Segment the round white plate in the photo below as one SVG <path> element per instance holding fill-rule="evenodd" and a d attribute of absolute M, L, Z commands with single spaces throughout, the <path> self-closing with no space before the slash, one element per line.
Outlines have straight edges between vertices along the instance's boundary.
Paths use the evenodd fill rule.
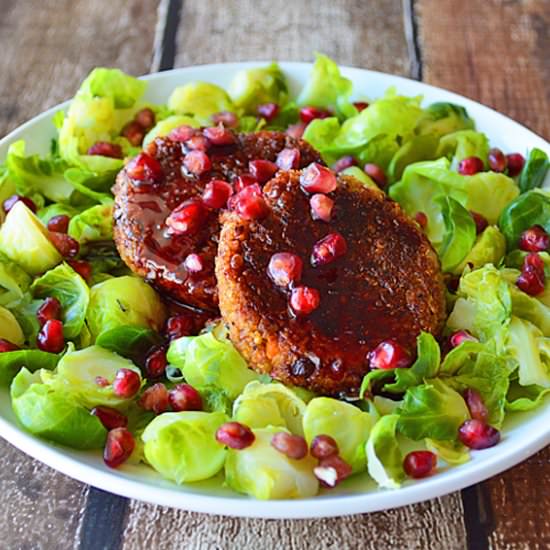
<path fill-rule="evenodd" d="M 201 483 L 179 486 L 164 480 L 147 466 L 127 466 L 113 471 L 104 465 L 99 452 L 78 452 L 33 437 L 19 428 L 12 413 L 7 388 L 0 391 L 0 435 L 24 452 L 67 475 L 102 489 L 128 497 L 187 510 L 236 516 L 276 518 L 301 518 L 334 516 L 375 511 L 404 505 L 436 497 L 476 483 L 515 465 L 550 443 L 550 398 L 536 411 L 514 415 L 504 426 L 502 442 L 495 447 L 479 452 L 473 452 L 471 461 L 461 466 L 444 469 L 426 480 L 406 482 L 399 490 L 378 490 L 366 475 L 352 477 L 335 490 L 326 492 L 312 499 L 276 501 L 258 501 L 236 494 L 223 487 L 220 478 Z M 423 95 L 424 105 L 437 101 L 450 101 L 464 106 L 475 120 L 478 129 L 488 135 L 492 144 L 508 152 L 516 151 L 523 152 L 536 146 L 550 154 L 550 144 L 532 132 L 497 112 L 459 95 L 415 81 L 371 71 L 342 67 L 342 73 L 353 81 L 357 99 L 379 97 L 391 85 L 404 95 Z M 145 76 L 150 85 L 145 98 L 153 102 L 165 102 L 173 88 L 190 81 L 204 80 L 226 87 L 237 70 L 265 64 L 260 62 L 196 66 Z M 26 139 L 28 152 L 46 154 L 55 131 L 51 120 L 54 113 L 68 106 L 64 103 L 34 118 L 0 141 L 0 159 L 5 158 L 9 144 L 18 139 Z M 311 68 L 309 63 L 280 63 L 295 94 L 306 80 Z"/>

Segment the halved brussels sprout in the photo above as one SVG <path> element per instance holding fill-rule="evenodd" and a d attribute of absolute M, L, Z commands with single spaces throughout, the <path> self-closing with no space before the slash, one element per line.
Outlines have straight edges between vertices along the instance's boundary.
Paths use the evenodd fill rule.
<path fill-rule="evenodd" d="M 472 270 L 480 268 L 489 263 L 494 265 L 498 265 L 505 254 L 506 250 L 506 242 L 504 237 L 496 226 L 488 226 L 478 238 L 476 242 L 459 266 L 452 271 L 456 274 L 461 274 L 466 266 L 470 266 Z"/>
<path fill-rule="evenodd" d="M 19 324 L 13 314 L 7 309 L 1 306 L 0 307 L 0 338 L 7 340 L 10 342 L 19 346 L 24 343 L 24 334 Z"/>
<path fill-rule="evenodd" d="M 168 100 L 168 107 L 178 115 L 192 115 L 201 125 L 207 125 L 211 124 L 211 116 L 216 113 L 226 111 L 234 111 L 235 109 L 227 92 L 222 88 L 214 84 L 203 82 L 192 82 L 174 89 Z"/>
<path fill-rule="evenodd" d="M 90 302 L 86 317 L 89 328 L 94 339 L 104 332 L 122 326 L 134 326 L 153 329 L 158 332 L 162 327 L 166 317 L 165 308 L 158 295 L 148 284 L 141 279 L 131 276 L 123 276 L 109 279 L 92 287 L 90 297 Z"/>
<path fill-rule="evenodd" d="M 257 381 L 251 381 L 245 388 L 243 392 L 236 400 L 233 407 L 233 418 L 237 421 L 254 428 L 261 428 L 269 426 L 281 426 L 298 435 L 303 435 L 302 421 L 306 406 L 304 402 L 290 389 L 279 383 L 263 384 Z"/>
<path fill-rule="evenodd" d="M 53 386 L 63 388 L 72 395 L 81 404 L 90 408 L 99 405 L 121 408 L 126 406 L 130 400 L 115 395 L 111 384 L 115 378 L 117 371 L 122 368 L 132 370 L 141 376 L 140 369 L 134 365 L 131 361 L 98 346 L 91 346 L 79 351 L 71 351 L 62 357 L 53 376 L 48 382 Z M 97 385 L 96 378 L 100 376 L 109 382 L 108 386 Z"/>
<path fill-rule="evenodd" d="M 226 482 L 233 490 L 250 495 L 263 500 L 271 499 L 302 498 L 312 497 L 318 493 L 319 487 L 318 481 L 314 475 L 313 470 L 317 463 L 312 457 L 308 456 L 300 460 L 291 459 L 271 446 L 271 441 L 275 433 L 286 430 L 279 427 L 267 427 L 253 430 L 255 437 L 254 443 L 250 446 L 241 450 L 228 449 L 225 467 Z"/>
<path fill-rule="evenodd" d="M 165 413 L 158 416 L 147 425 L 141 437 L 144 444 L 144 452 L 147 462 L 164 477 L 174 481 L 179 484 L 207 479 L 217 474 L 223 467 L 226 455 L 226 449 L 216 441 L 215 435 L 218 428 L 229 419 L 221 412 L 206 412 L 184 411 L 175 413 Z"/>
<path fill-rule="evenodd" d="M 418 124 L 417 131 L 421 134 L 432 134 L 438 137 L 461 130 L 474 129 L 474 122 L 468 115 L 466 109 L 461 106 L 450 103 L 442 102 L 430 104 L 425 111 L 425 115 Z"/>
<path fill-rule="evenodd" d="M 13 261 L 18 264 L 29 274 L 34 275 L 44 272 L 58 264 L 63 259 L 49 239 L 47 230 L 36 216 L 22 201 L 18 201 L 10 210 L 0 230 L 0 251 Z"/>
<path fill-rule="evenodd" d="M 365 445 L 375 421 L 374 417 L 351 404 L 333 398 L 323 397 L 318 397 L 311 400 L 307 405 L 303 420 L 304 434 L 309 445 L 316 435 L 328 435 L 334 438 L 338 445 L 341 457 L 352 466 L 354 472 L 360 472 L 365 470 L 367 466 L 365 455 Z"/>
<path fill-rule="evenodd" d="M 143 148 L 144 148 L 157 137 L 167 136 L 173 129 L 184 125 L 196 128 L 200 127 L 200 123 L 194 118 L 190 116 L 176 115 L 172 115 L 158 122 L 146 135 L 143 141 Z"/>
<path fill-rule="evenodd" d="M 32 279 L 24 270 L 2 253 L 0 253 L 0 305 L 5 306 L 10 308 L 14 307 L 20 303 L 29 287 Z"/>

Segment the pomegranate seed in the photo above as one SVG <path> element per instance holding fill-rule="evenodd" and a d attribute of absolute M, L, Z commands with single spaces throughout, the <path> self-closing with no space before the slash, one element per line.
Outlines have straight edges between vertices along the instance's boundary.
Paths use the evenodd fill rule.
<path fill-rule="evenodd" d="M 488 155 L 488 163 L 491 170 L 495 172 L 505 172 L 507 165 L 507 160 L 504 154 L 500 149 L 496 148 L 490 148 Z"/>
<path fill-rule="evenodd" d="M 59 233 L 67 233 L 70 220 L 69 216 L 65 215 L 57 215 L 59 216 L 54 216 L 48 221 L 47 226 L 48 230 Z"/>
<path fill-rule="evenodd" d="M 201 255 L 195 253 L 191 253 L 185 258 L 184 262 L 184 266 L 188 272 L 193 273 L 198 273 L 202 271 L 205 267 L 203 259 Z"/>
<path fill-rule="evenodd" d="M 277 286 L 286 287 L 292 282 L 298 282 L 302 276 L 303 263 L 300 257 L 295 254 L 287 252 L 282 252 L 273 254 L 268 265 L 268 274 L 273 281 Z"/>
<path fill-rule="evenodd" d="M 170 233 L 181 235 L 191 235 L 196 234 L 203 225 L 206 219 L 207 213 L 201 200 L 195 199 L 191 199 L 177 206 L 166 220 L 166 224 L 170 229 Z"/>
<path fill-rule="evenodd" d="M 22 202 L 34 213 L 36 214 L 37 208 L 34 202 L 30 199 L 26 197 L 19 195 L 13 195 L 7 199 L 3 203 L 3 209 L 6 214 L 10 211 L 13 206 L 18 202 Z"/>
<path fill-rule="evenodd" d="M 136 147 L 141 145 L 143 141 L 146 131 L 144 127 L 136 121 L 134 120 L 125 125 L 121 131 L 121 135 L 129 141 L 132 146 Z"/>
<path fill-rule="evenodd" d="M 310 448 L 310 452 L 313 457 L 320 460 L 339 454 L 339 450 L 337 442 L 330 436 L 321 434 L 317 436 L 312 440 Z"/>
<path fill-rule="evenodd" d="M 20 350 L 19 346 L 18 346 L 7 340 L 2 338 L 0 338 L 0 353 L 15 351 Z"/>
<path fill-rule="evenodd" d="M 202 151 L 198 150 L 191 150 L 185 157 L 183 163 L 187 170 L 193 174 L 198 176 L 210 170 L 212 165 L 210 159 L 206 153 Z"/>
<path fill-rule="evenodd" d="M 458 170 L 459 174 L 464 175 L 473 175 L 480 172 L 484 171 L 484 166 L 483 162 L 480 158 L 475 156 L 471 156 L 461 160 L 458 166 Z"/>
<path fill-rule="evenodd" d="M 335 174 L 328 168 L 314 162 L 312 163 L 304 169 L 300 177 L 300 184 L 305 191 L 312 193 L 329 193 L 335 190 L 337 186 L 337 180 Z"/>
<path fill-rule="evenodd" d="M 350 155 L 346 155 L 337 160 L 332 166 L 332 170 L 337 173 L 341 172 L 349 167 L 356 166 L 357 162 L 354 157 Z"/>
<path fill-rule="evenodd" d="M 61 304 L 57 298 L 51 297 L 47 297 L 38 309 L 36 313 L 36 317 L 41 327 L 48 321 L 51 320 L 59 319 L 61 312 Z"/>
<path fill-rule="evenodd" d="M 338 455 L 333 455 L 326 458 L 321 459 L 318 466 L 314 468 L 314 475 L 320 482 L 323 487 L 329 488 L 333 488 L 352 474 L 352 467 Z"/>
<path fill-rule="evenodd" d="M 92 273 L 92 267 L 90 263 L 86 261 L 82 260 L 70 260 L 66 262 L 71 266 L 71 268 L 75 271 L 87 282 L 91 279 Z"/>
<path fill-rule="evenodd" d="M 166 365 L 167 367 L 166 350 L 162 348 L 154 348 L 148 355 L 145 362 L 145 369 L 146 375 L 148 379 L 153 379 L 162 377 L 165 373 Z"/>
<path fill-rule="evenodd" d="M 168 319 L 165 324 L 164 333 L 169 340 L 173 340 L 184 336 L 188 336 L 193 333 L 194 325 L 191 316 L 180 314 L 169 318 Z"/>
<path fill-rule="evenodd" d="M 471 388 L 467 388 L 464 392 L 463 396 L 466 402 L 469 411 L 472 418 L 483 422 L 487 422 L 489 415 L 487 407 L 486 407 L 480 394 L 476 390 Z"/>
<path fill-rule="evenodd" d="M 367 359 L 371 369 L 383 369 L 406 368 L 412 364 L 413 359 L 407 350 L 396 341 L 392 339 L 389 339 L 382 342 L 367 355 Z"/>
<path fill-rule="evenodd" d="M 108 142 L 98 141 L 87 150 L 87 155 L 96 156 L 96 155 L 118 159 L 122 159 L 124 155 L 122 149 L 120 145 Z"/>
<path fill-rule="evenodd" d="M 550 237 L 543 227 L 539 225 L 535 225 L 526 230 L 521 234 L 518 245 L 521 250 L 532 252 L 541 252 L 547 250 L 550 245 Z"/>
<path fill-rule="evenodd" d="M 476 234 L 480 234 L 487 228 L 489 224 L 487 219 L 482 215 L 476 212 L 472 211 L 469 212 L 475 224 L 476 228 Z"/>
<path fill-rule="evenodd" d="M 382 189 L 387 185 L 387 178 L 382 168 L 376 164 L 372 163 L 366 163 L 363 168 L 364 172 Z"/>
<path fill-rule="evenodd" d="M 521 273 L 516 282 L 516 285 L 523 291 L 532 296 L 536 296 L 544 291 L 545 276 L 544 271 L 544 265 L 543 261 L 537 253 L 530 253 L 525 257 Z"/>
<path fill-rule="evenodd" d="M 417 212 L 414 217 L 415 221 L 419 224 L 422 229 L 426 228 L 428 223 L 428 219 L 427 215 L 423 212 Z"/>
<path fill-rule="evenodd" d="M 207 207 L 214 209 L 224 208 L 227 204 L 227 202 L 233 191 L 231 185 L 225 181 L 221 180 L 212 180 L 206 184 L 202 196 L 202 200 Z"/>
<path fill-rule="evenodd" d="M 118 397 L 125 398 L 130 398 L 137 394 L 141 386 L 141 380 L 139 374 L 131 369 L 122 368 L 117 371 L 113 384 L 113 391 Z"/>
<path fill-rule="evenodd" d="M 414 451 L 407 454 L 403 463 L 403 467 L 407 475 L 412 478 L 417 479 L 423 478 L 429 476 L 435 469 L 437 465 L 437 457 L 433 452 L 427 451 Z"/>
<path fill-rule="evenodd" d="M 183 125 L 172 129 L 168 136 L 171 140 L 179 142 L 186 142 L 190 139 L 197 134 L 197 130 L 187 125 Z"/>
<path fill-rule="evenodd" d="M 192 386 L 188 384 L 179 384 L 169 391 L 169 401 L 173 411 L 177 412 L 182 411 L 198 411 L 203 410 L 203 405 L 200 393 Z"/>
<path fill-rule="evenodd" d="M 230 128 L 234 128 L 238 126 L 239 122 L 237 115 L 231 112 L 226 111 L 222 112 L 216 113 L 211 116 L 213 124 L 222 124 L 226 127 Z"/>
<path fill-rule="evenodd" d="M 75 239 L 64 233 L 60 233 L 51 231 L 49 233 L 49 238 L 50 240 L 58 251 L 63 257 L 73 258 L 79 253 L 80 247 L 79 243 Z"/>
<path fill-rule="evenodd" d="M 156 383 L 144 391 L 139 400 L 138 403 L 144 410 L 151 411 L 157 414 L 161 414 L 167 411 L 169 407 L 169 396 L 168 391 L 163 383 Z"/>
<path fill-rule="evenodd" d="M 235 193 L 239 193 L 243 189 L 248 186 L 259 182 L 251 174 L 247 173 L 242 173 L 241 175 L 234 179 L 233 184 Z"/>
<path fill-rule="evenodd" d="M 325 222 L 330 222 L 331 219 L 334 202 L 331 198 L 323 194 L 319 193 L 314 195 L 310 198 L 310 203 L 311 215 L 313 220 L 321 220 Z"/>
<path fill-rule="evenodd" d="M 204 136 L 208 139 L 210 143 L 216 146 L 232 145 L 236 142 L 236 138 L 232 131 L 226 128 L 223 124 L 219 124 L 218 126 L 206 128 L 203 131 Z"/>
<path fill-rule="evenodd" d="M 271 440 L 271 446 L 289 458 L 297 460 L 305 458 L 308 453 L 308 448 L 307 443 L 303 437 L 287 433 L 288 432 L 281 431 L 274 434 Z"/>
<path fill-rule="evenodd" d="M 254 160 L 249 162 L 249 171 L 252 176 L 260 183 L 264 183 L 271 179 L 278 170 L 278 166 L 273 162 L 266 160 L 260 160 Z"/>
<path fill-rule="evenodd" d="M 61 321 L 56 319 L 53 319 L 46 321 L 37 336 L 37 346 L 40 350 L 52 353 L 60 353 L 63 349 L 65 345 L 65 341 L 63 333 L 63 325 Z"/>
<path fill-rule="evenodd" d="M 134 118 L 137 123 L 141 125 L 144 129 L 149 130 L 155 125 L 156 119 L 155 113 L 149 108 L 144 108 L 137 112 Z"/>
<path fill-rule="evenodd" d="M 296 139 L 300 139 L 302 138 L 304 133 L 307 126 L 308 125 L 302 122 L 300 122 L 295 124 L 289 125 L 286 131 L 286 134 Z"/>
<path fill-rule="evenodd" d="M 500 432 L 495 428 L 482 421 L 475 419 L 468 419 L 460 427 L 458 433 L 458 437 L 463 444 L 472 449 L 479 450 L 491 447 L 497 444 L 500 440 Z"/>
<path fill-rule="evenodd" d="M 211 145 L 208 139 L 203 135 L 197 134 L 192 136 L 185 142 L 185 146 L 190 150 L 197 151 L 206 152 Z"/>
<path fill-rule="evenodd" d="M 332 262 L 346 254 L 347 250 L 347 245 L 346 241 L 342 235 L 338 233 L 330 233 L 314 245 L 311 257 L 311 265 L 314 267 L 325 265 Z"/>
<path fill-rule="evenodd" d="M 311 106 L 306 106 L 301 108 L 299 114 L 301 121 L 307 124 L 315 119 L 321 119 L 328 118 L 334 115 L 329 111 Z"/>
<path fill-rule="evenodd" d="M 355 102 L 353 103 L 354 107 L 359 111 L 357 112 L 361 112 L 369 106 L 370 105 L 366 102 L 361 101 L 359 102 Z"/>
<path fill-rule="evenodd" d="M 506 156 L 508 170 L 508 174 L 510 177 L 514 177 L 520 174 L 522 170 L 525 163 L 525 158 L 519 153 L 511 153 Z"/>
<path fill-rule="evenodd" d="M 279 152 L 276 160 L 276 164 L 280 170 L 285 170 L 298 169 L 300 165 L 301 154 L 299 148 L 285 148 Z"/>
<path fill-rule="evenodd" d="M 126 172 L 131 179 L 137 182 L 148 182 L 153 184 L 157 184 L 161 182 L 163 177 L 163 171 L 161 165 L 156 159 L 145 153 L 140 153 L 126 165 Z"/>
<path fill-rule="evenodd" d="M 243 218 L 248 220 L 253 219 L 259 219 L 265 217 L 269 213 L 269 209 L 263 197 L 263 194 L 259 185 L 257 183 L 246 187 L 229 199 L 228 204 L 229 208 L 237 213 Z"/>
<path fill-rule="evenodd" d="M 449 340 L 450 346 L 453 348 L 457 347 L 463 343 L 463 342 L 468 341 L 478 342 L 479 340 L 472 335 L 466 330 L 458 330 L 450 335 Z"/>
<path fill-rule="evenodd" d="M 125 428 L 128 424 L 128 418 L 123 414 L 117 410 L 109 407 L 103 406 L 97 406 L 91 410 L 91 414 L 97 417 L 101 422 L 106 429 L 111 430 L 117 428 Z"/>
<path fill-rule="evenodd" d="M 308 315 L 320 306 L 320 296 L 318 291 L 313 288 L 305 286 L 297 286 L 291 290 L 290 305 L 293 311 L 298 315 Z"/>
<path fill-rule="evenodd" d="M 131 455 L 135 447 L 135 441 L 130 431 L 124 427 L 119 427 L 108 432 L 103 458 L 106 465 L 112 468 L 116 468 L 125 462 Z"/>
<path fill-rule="evenodd" d="M 101 387 L 106 387 L 110 385 L 109 381 L 104 377 L 102 376 L 96 376 L 95 379 L 96 386 L 97 385 Z"/>
<path fill-rule="evenodd" d="M 262 104 L 257 107 L 257 114 L 262 117 L 268 122 L 272 121 L 278 114 L 280 110 L 279 105 L 275 103 L 265 103 L 267 104 Z"/>
<path fill-rule="evenodd" d="M 238 422 L 228 422 L 219 427 L 216 433 L 216 440 L 222 444 L 233 449 L 241 450 L 248 447 L 253 444 L 255 438 L 254 434 L 250 428 Z"/>

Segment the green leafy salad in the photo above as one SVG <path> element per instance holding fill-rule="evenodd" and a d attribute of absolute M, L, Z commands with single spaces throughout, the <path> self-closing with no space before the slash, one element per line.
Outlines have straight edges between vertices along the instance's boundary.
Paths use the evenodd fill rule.
<path fill-rule="evenodd" d="M 422 104 L 422 97 L 404 97 L 391 88 L 380 98 L 366 98 L 327 56 L 318 55 L 305 86 L 292 98 L 285 75 L 276 63 L 237 72 L 227 89 L 200 81 L 175 87 L 165 105 L 150 104 L 142 98 L 148 84 L 116 69 L 94 68 L 66 109 L 52 118 L 58 133 L 47 156 L 29 155 L 23 140 L 12 143 L 0 168 L 0 380 L 8 388 L 17 422 L 28 432 L 58 444 L 81 450 L 102 450 L 107 467 L 146 464 L 177 484 L 217 477 L 233 490 L 262 499 L 311 497 L 357 475 L 370 476 L 380 487 L 396 489 L 408 478 L 420 478 L 469 460 L 470 452 L 497 445 L 505 416 L 542 405 L 550 385 L 550 195 L 543 185 L 550 161 L 540 149 L 505 153 L 492 147 L 463 107 L 449 103 Z M 126 267 L 113 244 L 113 186 L 117 172 L 148 143 L 183 126 L 197 128 L 224 123 L 238 131 L 279 130 L 308 141 L 334 169 L 354 176 L 366 185 L 380 187 L 418 222 L 437 252 L 448 287 L 446 327 L 438 341 L 428 332 L 418 336 L 416 355 L 405 368 L 393 361 L 391 347 L 385 342 L 354 398 L 336 399 L 286 385 L 251 370 L 231 342 L 221 321 L 197 325 L 187 312 L 174 312 L 155 290 Z"/>

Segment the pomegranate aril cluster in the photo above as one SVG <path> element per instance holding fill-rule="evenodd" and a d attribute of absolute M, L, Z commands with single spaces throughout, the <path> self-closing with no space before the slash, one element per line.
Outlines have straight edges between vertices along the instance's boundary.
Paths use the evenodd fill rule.
<path fill-rule="evenodd" d="M 318 464 L 314 469 L 314 474 L 324 488 L 333 488 L 352 474 L 352 469 L 350 465 L 340 457 L 337 443 L 330 435 L 320 434 L 313 439 L 310 446 L 310 455 L 318 460 Z"/>
<path fill-rule="evenodd" d="M 154 112 L 149 108 L 144 108 L 135 115 L 134 119 L 125 125 L 120 134 L 127 139 L 133 147 L 141 146 L 146 133 L 155 125 L 156 119 Z M 107 154 L 106 156 L 112 156 L 114 155 Z M 102 153 L 94 153 L 98 155 Z M 114 158 L 122 158 L 121 156 Z"/>
<path fill-rule="evenodd" d="M 532 252 L 525 257 L 520 276 L 516 281 L 516 285 L 524 292 L 532 296 L 536 296 L 544 292 L 545 282 L 544 263 L 538 253 Z"/>

